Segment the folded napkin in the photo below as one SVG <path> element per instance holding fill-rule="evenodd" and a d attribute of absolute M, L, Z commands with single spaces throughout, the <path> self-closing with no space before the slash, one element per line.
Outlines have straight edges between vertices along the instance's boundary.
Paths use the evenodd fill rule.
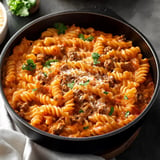
<path fill-rule="evenodd" d="M 70 154 L 53 151 L 39 145 L 33 142 L 27 137 L 18 131 L 18 129 L 14 124 L 10 118 L 4 106 L 4 103 L 0 95 L 0 160 L 103 160 L 105 159 L 99 156 L 87 154 Z M 116 159 L 111 159 L 114 160 Z"/>

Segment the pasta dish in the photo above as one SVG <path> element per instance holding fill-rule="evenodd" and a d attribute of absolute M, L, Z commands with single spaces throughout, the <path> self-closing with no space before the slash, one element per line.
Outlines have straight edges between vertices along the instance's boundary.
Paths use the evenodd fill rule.
<path fill-rule="evenodd" d="M 24 37 L 20 43 L 13 48 L 13 52 L 8 58 L 3 70 L 3 86 L 4 92 L 9 103 L 18 115 L 27 121 L 31 125 L 39 129 L 52 134 L 69 137 L 84 137 L 100 135 L 113 131 L 126 125 L 138 117 L 148 104 L 154 91 L 154 84 L 151 76 L 149 60 L 143 56 L 139 46 L 134 46 L 131 40 L 127 40 L 124 35 L 115 35 L 97 30 L 91 27 L 87 28 L 83 28 L 75 25 L 67 26 L 62 23 L 55 23 L 54 26 L 43 31 L 37 40 L 30 40 Z"/>

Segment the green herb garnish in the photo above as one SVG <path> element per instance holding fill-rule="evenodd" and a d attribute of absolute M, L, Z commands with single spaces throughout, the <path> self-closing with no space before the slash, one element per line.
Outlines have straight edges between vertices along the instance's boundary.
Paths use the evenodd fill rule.
<path fill-rule="evenodd" d="M 27 62 L 27 64 L 23 64 L 22 67 L 23 71 L 24 70 L 32 71 L 36 69 L 36 65 L 32 59 L 28 59 Z"/>
<path fill-rule="evenodd" d="M 78 37 L 83 40 L 85 41 L 85 39 L 84 34 L 80 33 Z"/>
<path fill-rule="evenodd" d="M 131 111 L 127 111 L 125 114 L 126 119 L 129 115 L 131 113 L 129 112 Z"/>
<path fill-rule="evenodd" d="M 47 77 L 47 73 L 45 72 L 43 73 L 45 77 Z"/>
<path fill-rule="evenodd" d="M 36 0 L 8 0 L 8 3 L 9 9 L 12 13 L 13 14 L 17 16 L 21 16 L 24 17 L 29 15 L 29 11 L 32 7 L 36 5 Z"/>
<path fill-rule="evenodd" d="M 93 54 L 92 52 L 93 64 L 95 65 L 100 63 L 100 61 L 98 61 L 99 57 L 100 57 L 99 53 L 94 52 Z"/>
<path fill-rule="evenodd" d="M 128 100 L 128 98 L 125 94 L 124 96 L 124 100 Z"/>
<path fill-rule="evenodd" d="M 80 108 L 79 113 L 83 113 L 85 112 L 81 109 Z"/>
<path fill-rule="evenodd" d="M 92 41 L 94 38 L 92 35 L 87 38 L 86 37 L 86 41 Z"/>
<path fill-rule="evenodd" d="M 42 66 L 50 68 L 49 67 L 52 65 L 50 64 L 54 62 L 58 62 L 58 60 L 57 59 L 51 59 L 47 61 L 46 61 L 44 65 Z"/>
<path fill-rule="evenodd" d="M 92 35 L 87 38 L 84 37 L 84 34 L 80 33 L 78 37 L 81 39 L 85 41 L 92 41 L 94 38 Z"/>
<path fill-rule="evenodd" d="M 67 84 L 68 87 L 72 89 L 74 86 L 75 82 L 74 81 L 72 82 Z"/>
<path fill-rule="evenodd" d="M 89 128 L 89 127 L 90 126 L 86 126 L 82 128 L 85 130 Z"/>
<path fill-rule="evenodd" d="M 103 93 L 107 95 L 109 92 L 105 91 Z"/>
<path fill-rule="evenodd" d="M 34 92 L 37 91 L 37 88 L 31 90 Z"/>
<path fill-rule="evenodd" d="M 84 82 L 79 83 L 79 85 L 85 86 L 89 84 L 90 80 L 87 80 L 87 81 L 83 83 Z"/>
<path fill-rule="evenodd" d="M 114 107 L 112 106 L 108 115 L 111 116 L 112 115 L 114 111 Z"/>
<path fill-rule="evenodd" d="M 55 23 L 54 25 L 54 29 L 55 27 L 58 31 L 58 34 L 65 34 L 65 32 L 67 28 L 67 26 L 62 23 Z"/>

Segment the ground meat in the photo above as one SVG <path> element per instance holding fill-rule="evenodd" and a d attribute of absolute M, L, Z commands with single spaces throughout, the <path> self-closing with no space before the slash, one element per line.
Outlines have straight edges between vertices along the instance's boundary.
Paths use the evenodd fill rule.
<path fill-rule="evenodd" d="M 134 68 L 131 62 L 126 62 L 122 64 L 121 63 L 121 68 L 125 71 L 129 71 L 133 72 L 134 70 Z"/>
<path fill-rule="evenodd" d="M 61 120 L 62 121 L 57 121 L 58 123 L 56 127 L 57 128 L 53 128 L 53 134 L 59 135 L 63 130 L 65 126 L 65 122 Z"/>
<path fill-rule="evenodd" d="M 145 99 L 143 95 L 139 93 L 138 93 L 137 97 L 137 101 L 138 103 L 143 104 L 145 101 Z"/>
<path fill-rule="evenodd" d="M 25 112 L 28 110 L 29 106 L 28 102 L 18 102 L 17 105 L 18 106 L 17 109 L 17 113 L 22 117 L 23 117 Z"/>
<path fill-rule="evenodd" d="M 118 62 L 118 57 L 112 57 L 112 61 L 117 62 Z"/>
<path fill-rule="evenodd" d="M 69 87 L 66 85 L 69 83 L 74 82 L 75 77 L 71 75 L 66 74 L 66 76 L 64 73 L 61 77 L 61 89 L 65 92 L 69 91 Z"/>
<path fill-rule="evenodd" d="M 68 65 L 67 64 L 63 64 L 60 68 L 61 71 L 65 71 L 69 69 Z"/>
<path fill-rule="evenodd" d="M 84 99 L 82 98 L 80 97 L 82 97 L 84 93 L 80 90 L 76 90 L 74 93 L 74 100 L 77 105 L 83 103 Z"/>
<path fill-rule="evenodd" d="M 107 59 L 106 61 L 105 59 L 104 66 L 108 71 L 113 71 L 114 67 L 114 63 L 111 59 Z"/>
<path fill-rule="evenodd" d="M 109 76 L 108 79 L 109 87 L 112 87 L 110 88 L 114 87 L 115 83 L 116 83 L 114 77 L 113 76 Z"/>
<path fill-rule="evenodd" d="M 106 53 L 110 51 L 111 49 L 112 51 L 112 47 L 110 46 L 108 46 L 104 48 L 104 52 Z"/>
<path fill-rule="evenodd" d="M 80 59 L 78 56 L 77 52 L 76 52 L 71 51 L 67 53 L 68 59 L 68 60 L 73 61 L 81 60 Z"/>
<path fill-rule="evenodd" d="M 42 84 L 46 84 L 49 80 L 51 78 L 47 75 L 46 77 L 45 74 L 43 72 L 39 72 L 36 77 L 38 81 Z"/>
<path fill-rule="evenodd" d="M 97 108 L 97 112 L 101 114 L 105 114 L 106 112 L 106 105 L 104 104 L 98 104 Z"/>
<path fill-rule="evenodd" d="M 93 109 L 90 104 L 87 103 L 89 102 L 84 102 L 78 110 L 77 113 L 78 114 L 72 117 L 71 118 L 72 124 L 75 123 L 83 124 L 87 118 L 87 117 L 93 113 Z M 80 111 L 82 112 L 79 112 Z"/>

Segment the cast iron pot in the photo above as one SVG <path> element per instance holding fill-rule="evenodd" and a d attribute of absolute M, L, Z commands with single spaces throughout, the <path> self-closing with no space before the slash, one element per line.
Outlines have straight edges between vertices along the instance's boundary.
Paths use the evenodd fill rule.
<path fill-rule="evenodd" d="M 28 24 L 18 31 L 9 41 L 4 48 L 1 54 L 0 65 L 0 83 L 0 87 L 1 93 L 5 102 L 5 106 L 11 117 L 20 130 L 32 140 L 42 145 L 51 149 L 66 152 L 96 153 L 106 153 L 119 146 L 126 142 L 142 124 L 142 123 L 147 116 L 149 111 L 153 105 L 155 101 L 156 97 L 158 93 L 159 79 L 159 68 L 158 59 L 155 52 L 150 44 L 146 38 L 139 31 L 116 15 L 114 15 L 110 12 L 104 12 L 108 14 L 106 14 L 84 11 L 68 11 L 54 14 L 50 14 L 43 17 L 39 18 Z M 40 33 L 47 28 L 52 26 L 56 22 L 61 22 L 70 25 L 75 24 L 82 27 L 93 27 L 97 30 L 101 30 L 105 32 L 121 35 L 124 34 L 126 38 L 133 41 L 133 45 L 138 45 L 141 49 L 144 56 L 148 58 L 151 66 L 151 72 L 153 76 L 153 80 L 155 85 L 155 90 L 153 94 L 152 98 L 150 102 L 144 111 L 133 121 L 127 125 L 119 129 L 109 133 L 102 135 L 90 137 L 78 138 L 71 138 L 54 135 L 49 134 L 45 132 L 35 128 L 30 125 L 24 120 L 16 114 L 7 101 L 3 91 L 2 80 L 2 68 L 5 63 L 5 59 L 11 54 L 13 47 L 19 43 L 24 36 L 28 39 L 34 40 L 40 37 Z"/>

